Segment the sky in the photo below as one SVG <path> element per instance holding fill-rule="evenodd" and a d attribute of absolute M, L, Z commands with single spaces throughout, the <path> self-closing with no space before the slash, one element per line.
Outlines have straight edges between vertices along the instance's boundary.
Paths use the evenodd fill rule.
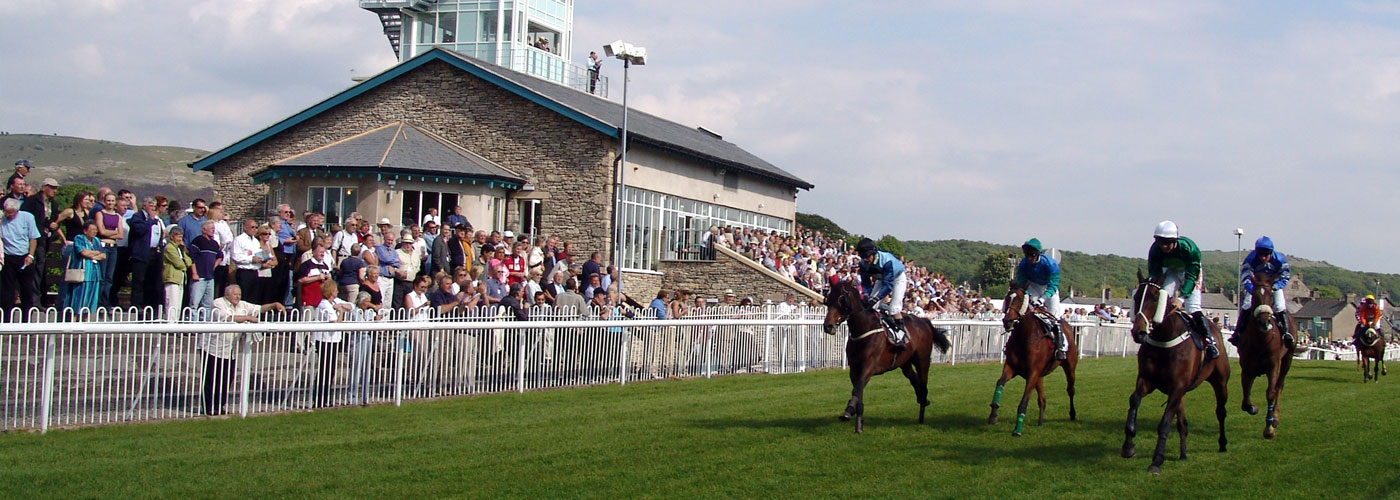
<path fill-rule="evenodd" d="M 1243 228 L 1246 250 L 1259 235 L 1270 235 L 1281 252 L 1364 271 L 1400 273 L 1394 205 L 1400 170 L 1392 164 L 1400 149 L 1400 2 L 1160 1 L 1107 0 L 938 2 L 934 1 L 839 2 L 778 0 L 682 2 L 576 0 L 573 59 L 581 64 L 588 51 L 618 38 L 648 48 L 648 64 L 631 71 L 630 106 L 688 125 L 704 127 L 817 186 L 798 195 L 798 211 L 824 215 L 852 232 L 910 240 L 970 239 L 1014 245 L 1035 236 L 1051 248 L 1144 257 L 1156 222 L 1169 218 L 1204 249 L 1235 250 L 1235 228 Z M 350 86 L 350 76 L 378 74 L 396 62 L 374 14 L 358 9 L 356 0 L 1 0 L 0 131 L 54 134 L 217 150 Z M 621 99 L 621 65 L 611 59 L 603 66 L 615 100 Z"/>

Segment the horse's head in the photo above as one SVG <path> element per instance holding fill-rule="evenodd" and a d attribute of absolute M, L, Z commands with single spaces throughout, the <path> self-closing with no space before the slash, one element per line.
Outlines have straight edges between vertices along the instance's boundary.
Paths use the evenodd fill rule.
<path fill-rule="evenodd" d="M 1145 278 L 1139 269 L 1137 273 L 1138 282 L 1132 297 L 1132 307 L 1133 319 L 1131 332 L 1134 336 L 1142 336 L 1148 334 L 1151 328 L 1162 322 L 1165 316 L 1168 298 L 1162 296 L 1162 277 L 1151 279 Z M 1152 311 L 1152 316 L 1147 316 L 1147 311 Z"/>
<path fill-rule="evenodd" d="M 1254 286 L 1251 296 L 1252 311 L 1248 312 L 1252 315 L 1251 322 L 1253 327 L 1260 332 L 1267 333 L 1276 324 L 1273 318 L 1272 297 L 1273 293 L 1274 279 L 1266 273 L 1254 272 L 1252 278 Z"/>
<path fill-rule="evenodd" d="M 834 334 L 837 326 L 846 321 L 851 314 L 862 305 L 859 294 L 850 281 L 841 281 L 832 286 L 826 295 L 824 301 L 827 311 L 823 324 L 823 332 L 827 334 Z"/>
<path fill-rule="evenodd" d="M 1029 312 L 1029 300 L 1024 289 L 1013 280 L 1009 283 L 1007 295 L 1004 297 L 1003 306 L 1004 314 L 1002 320 L 1003 325 L 1006 330 L 1010 331 L 1016 322 L 1022 317 Z"/>

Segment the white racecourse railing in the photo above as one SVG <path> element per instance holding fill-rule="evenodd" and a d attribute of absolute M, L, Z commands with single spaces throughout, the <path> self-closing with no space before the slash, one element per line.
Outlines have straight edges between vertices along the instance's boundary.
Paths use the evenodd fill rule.
<path fill-rule="evenodd" d="M 302 311 L 270 312 L 257 323 L 164 321 L 154 310 L 98 311 L 77 321 L 50 311 L 32 313 L 26 322 L 0 323 L 0 381 L 5 391 L 0 406 L 0 431 L 190 418 L 230 413 L 242 416 L 325 407 L 393 403 L 450 396 L 745 373 L 790 373 L 823 368 L 845 368 L 845 325 L 834 335 L 822 334 L 823 308 L 801 308 L 785 316 L 770 307 L 715 307 L 698 310 L 683 319 L 598 319 L 596 314 L 537 307 L 523 323 L 501 314 L 469 314 L 435 318 L 391 318 L 379 321 L 331 323 L 304 321 Z M 953 347 L 946 355 L 935 354 L 935 363 L 999 361 L 1006 334 L 997 320 L 935 320 L 949 331 Z M 1082 356 L 1125 355 L 1136 351 L 1124 325 L 1076 324 Z M 322 342 L 316 334 L 342 332 L 340 342 Z"/>

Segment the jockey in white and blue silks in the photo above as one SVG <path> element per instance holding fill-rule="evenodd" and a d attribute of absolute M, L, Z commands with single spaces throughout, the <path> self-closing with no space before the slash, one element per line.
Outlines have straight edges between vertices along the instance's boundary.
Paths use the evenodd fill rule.
<path fill-rule="evenodd" d="M 1056 341 L 1055 358 L 1062 360 L 1066 359 L 1068 346 L 1067 339 L 1058 326 L 1062 313 L 1058 291 L 1060 276 L 1060 268 L 1053 258 L 1042 254 L 1041 244 L 1037 238 L 1031 238 L 1022 245 L 1023 258 L 1016 267 L 1015 280 L 1016 284 L 1024 289 L 1027 297 L 1033 304 L 1043 308 L 1053 316 L 1054 320 L 1051 327 Z"/>
<path fill-rule="evenodd" d="M 1275 251 L 1273 242 L 1268 236 L 1262 236 L 1256 241 L 1254 250 L 1247 255 L 1240 267 L 1241 281 L 1240 285 L 1244 291 L 1241 301 L 1234 334 L 1228 339 L 1232 344 L 1236 343 L 1238 332 L 1246 315 L 1252 307 L 1252 294 L 1255 288 L 1254 277 L 1256 273 L 1271 277 L 1273 281 L 1272 301 L 1271 305 L 1284 333 L 1284 341 L 1290 344 L 1293 340 L 1287 322 L 1287 310 L 1284 290 L 1291 276 L 1289 265 L 1284 255 Z"/>
<path fill-rule="evenodd" d="M 891 341 L 896 347 L 901 348 L 907 345 L 907 338 L 902 319 L 903 301 L 907 286 L 907 280 L 903 263 L 891 253 L 877 250 L 873 241 L 864 237 L 855 247 L 861 259 L 860 269 L 861 283 L 864 289 L 870 291 L 865 300 L 870 308 L 881 308 L 892 318 L 891 333 Z M 887 296 L 892 300 L 887 304 L 880 302 Z"/>

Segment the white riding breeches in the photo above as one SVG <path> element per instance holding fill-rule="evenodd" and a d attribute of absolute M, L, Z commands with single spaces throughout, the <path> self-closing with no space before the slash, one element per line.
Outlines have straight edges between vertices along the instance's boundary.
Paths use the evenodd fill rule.
<path fill-rule="evenodd" d="M 1058 292 L 1045 299 L 1045 309 L 1048 311 L 1057 319 L 1061 318 L 1063 313 Z M 1043 285 L 1028 281 L 1026 291 L 1027 298 L 1043 298 L 1048 285 Z"/>
<path fill-rule="evenodd" d="M 877 306 L 882 308 L 888 313 L 892 315 L 902 312 L 903 308 L 903 302 L 907 287 L 907 279 L 903 273 L 895 276 L 889 295 L 890 300 L 888 304 L 882 303 Z M 883 292 L 885 286 L 883 281 L 877 281 L 874 285 L 874 294 L 878 295 Z"/>
<path fill-rule="evenodd" d="M 1169 269 L 1164 273 L 1164 281 L 1162 285 L 1163 297 L 1168 298 L 1175 296 L 1185 279 L 1185 270 Z M 1194 289 L 1189 297 L 1183 298 L 1184 308 L 1188 314 L 1194 314 L 1202 311 L 1201 301 L 1202 297 L 1203 269 L 1196 281 Z"/>
<path fill-rule="evenodd" d="M 1273 289 L 1272 306 L 1275 312 L 1287 312 L 1285 295 L 1283 289 Z M 1241 315 L 1245 314 L 1253 307 L 1251 294 L 1244 294 L 1241 301 L 1240 307 Z"/>

